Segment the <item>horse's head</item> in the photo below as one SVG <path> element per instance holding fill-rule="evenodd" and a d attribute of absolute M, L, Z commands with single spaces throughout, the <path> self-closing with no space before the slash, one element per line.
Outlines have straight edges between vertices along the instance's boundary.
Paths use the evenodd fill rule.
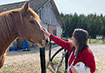
<path fill-rule="evenodd" d="M 41 22 L 39 16 L 30 8 L 29 3 L 30 2 L 26 2 L 20 10 L 20 17 L 21 23 L 17 23 L 19 24 L 18 29 L 18 36 L 33 43 L 37 44 L 40 48 L 45 47 L 48 42 L 48 37 L 42 32 L 40 22 Z"/>

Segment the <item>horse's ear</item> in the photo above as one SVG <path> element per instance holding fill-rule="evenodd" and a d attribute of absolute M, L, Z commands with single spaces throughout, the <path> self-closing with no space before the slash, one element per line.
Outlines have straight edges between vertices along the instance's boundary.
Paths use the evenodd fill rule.
<path fill-rule="evenodd" d="M 27 3 L 26 1 L 22 7 L 22 13 L 25 14 L 30 6 L 29 3 L 29 1 L 27 1 Z"/>

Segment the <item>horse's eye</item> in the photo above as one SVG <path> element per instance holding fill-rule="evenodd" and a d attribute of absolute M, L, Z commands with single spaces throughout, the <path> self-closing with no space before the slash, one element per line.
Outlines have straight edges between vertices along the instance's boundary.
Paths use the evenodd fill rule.
<path fill-rule="evenodd" d="M 35 24 L 34 21 L 30 20 L 29 22 L 32 24 Z"/>

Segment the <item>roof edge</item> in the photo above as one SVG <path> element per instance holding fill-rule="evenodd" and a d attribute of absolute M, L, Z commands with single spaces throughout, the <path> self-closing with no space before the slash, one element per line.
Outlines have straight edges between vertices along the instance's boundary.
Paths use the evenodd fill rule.
<path fill-rule="evenodd" d="M 57 8 L 55 3 L 54 0 L 50 0 L 54 11 L 56 15 L 58 22 L 62 25 L 60 26 L 64 27 L 64 24 L 62 19 Z"/>

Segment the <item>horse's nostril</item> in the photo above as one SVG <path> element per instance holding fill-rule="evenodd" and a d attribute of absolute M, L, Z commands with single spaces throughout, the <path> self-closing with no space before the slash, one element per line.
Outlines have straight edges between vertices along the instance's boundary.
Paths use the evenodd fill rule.
<path fill-rule="evenodd" d="M 46 40 L 46 43 L 48 43 L 48 40 Z"/>

